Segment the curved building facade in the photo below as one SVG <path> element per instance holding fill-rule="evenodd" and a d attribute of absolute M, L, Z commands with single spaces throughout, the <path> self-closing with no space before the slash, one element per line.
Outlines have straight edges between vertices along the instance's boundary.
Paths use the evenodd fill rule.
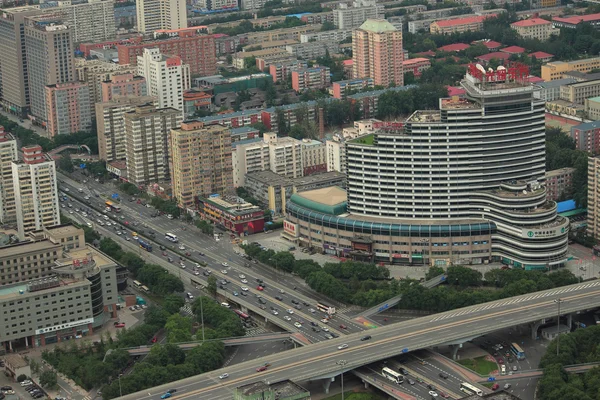
<path fill-rule="evenodd" d="M 522 82 L 528 71 L 520 66 L 483 73 L 481 67 L 472 65 L 461 85 L 466 89 L 465 98 L 440 98 L 440 109 L 435 111 L 416 111 L 406 121 L 402 130 L 383 130 L 346 142 L 347 198 L 334 206 L 327 206 L 327 198 L 319 198 L 319 194 L 295 194 L 288 206 L 288 236 L 295 237 L 313 247 L 319 242 L 328 252 L 332 237 L 341 238 L 332 245 L 337 253 L 384 262 L 440 264 L 468 264 L 498 261 L 529 269 L 544 268 L 566 262 L 568 219 L 556 215 L 556 202 L 546 201 L 545 178 L 545 129 L 544 102 L 534 98 L 532 86 Z M 293 234 L 289 232 L 292 226 L 298 229 Z M 303 225 L 308 229 L 303 236 Z"/>

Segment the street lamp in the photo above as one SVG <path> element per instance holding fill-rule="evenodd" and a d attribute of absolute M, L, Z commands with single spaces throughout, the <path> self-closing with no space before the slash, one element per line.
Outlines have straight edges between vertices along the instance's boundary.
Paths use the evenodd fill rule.
<path fill-rule="evenodd" d="M 559 298 L 560 299 L 555 299 L 554 301 L 557 305 L 558 310 L 557 311 L 557 340 L 556 353 L 557 357 L 559 356 L 559 352 L 560 332 L 560 306 L 562 302 L 564 302 L 565 301 Z"/>
<path fill-rule="evenodd" d="M 119 389 L 120 397 L 122 397 L 122 391 L 120 379 L 122 375 L 123 374 L 119 374 L 118 377 Z"/>
<path fill-rule="evenodd" d="M 200 296 L 200 300 L 201 316 L 202 337 L 203 342 L 205 339 L 204 325 L 203 316 L 203 296 Z"/>
<path fill-rule="evenodd" d="M 347 361 L 345 360 L 340 360 L 335 363 L 338 365 L 340 365 L 341 369 L 341 382 L 342 396 L 342 400 L 344 400 L 345 397 L 344 392 L 344 368 L 347 363 Z"/>

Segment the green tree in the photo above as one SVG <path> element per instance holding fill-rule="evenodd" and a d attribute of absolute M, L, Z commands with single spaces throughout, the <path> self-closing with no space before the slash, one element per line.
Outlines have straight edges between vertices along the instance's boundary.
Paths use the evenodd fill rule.
<path fill-rule="evenodd" d="M 174 314 L 178 313 L 181 308 L 185 305 L 185 300 L 181 296 L 171 295 L 167 295 L 163 300 L 163 306 L 165 311 L 169 314 Z"/>
<path fill-rule="evenodd" d="M 210 294 L 214 296 L 216 296 L 217 292 L 217 279 L 215 275 L 210 275 L 207 280 L 207 289 Z"/>
<path fill-rule="evenodd" d="M 481 284 L 482 276 L 481 272 L 472 269 L 467 267 L 457 265 L 448 267 L 447 272 L 447 280 L 449 284 L 463 287 L 472 286 L 478 286 Z"/>
<path fill-rule="evenodd" d="M 428 280 L 432 279 L 444 273 L 445 272 L 444 268 L 438 266 L 434 266 L 429 268 L 426 274 L 426 278 L 424 279 Z"/>
<path fill-rule="evenodd" d="M 55 372 L 51 370 L 47 370 L 43 372 L 42 373 L 40 377 L 40 383 L 43 387 L 48 388 L 53 388 L 57 386 L 57 376 Z"/>
<path fill-rule="evenodd" d="M 69 154 L 70 153 L 64 152 L 66 153 L 61 154 L 58 164 L 59 169 L 60 169 L 68 173 L 73 173 L 74 169 L 73 163 Z"/>
<path fill-rule="evenodd" d="M 17 377 L 17 382 L 21 383 L 22 382 L 28 379 L 27 375 L 23 374 L 22 374 Z"/>
<path fill-rule="evenodd" d="M 329 21 L 324 21 L 321 27 L 321 31 L 328 31 L 337 29 L 334 23 Z"/>

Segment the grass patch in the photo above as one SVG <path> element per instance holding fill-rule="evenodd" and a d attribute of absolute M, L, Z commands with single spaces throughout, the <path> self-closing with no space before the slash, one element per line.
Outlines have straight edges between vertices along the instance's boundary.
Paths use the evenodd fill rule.
<path fill-rule="evenodd" d="M 352 141 L 355 143 L 363 144 L 372 146 L 374 143 L 374 134 L 367 134 L 369 135 L 362 136 L 355 139 Z"/>
<path fill-rule="evenodd" d="M 472 359 L 468 359 L 458 360 L 457 362 L 463 366 L 483 376 L 488 376 L 492 372 L 498 370 L 498 367 L 496 363 L 488 360 L 486 360 L 486 356 L 483 356 Z"/>
<path fill-rule="evenodd" d="M 488 382 L 484 383 L 479 384 L 481 385 L 491 389 L 491 387 L 496 383 L 494 382 Z"/>
<path fill-rule="evenodd" d="M 371 393 L 357 393 L 350 391 L 346 391 L 344 398 L 346 400 L 385 400 L 385 398 L 377 394 Z M 322 400 L 342 400 L 342 393 L 329 397 Z"/>

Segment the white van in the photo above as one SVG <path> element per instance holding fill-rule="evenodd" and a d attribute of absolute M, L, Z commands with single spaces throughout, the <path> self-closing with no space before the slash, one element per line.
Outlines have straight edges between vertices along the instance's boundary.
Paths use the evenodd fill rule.
<path fill-rule="evenodd" d="M 226 308 L 230 308 L 230 305 L 228 303 L 224 302 L 220 304 L 222 305 L 221 306 L 225 307 Z"/>
<path fill-rule="evenodd" d="M 503 363 L 503 365 L 501 365 L 501 375 L 506 375 L 506 367 Z"/>

